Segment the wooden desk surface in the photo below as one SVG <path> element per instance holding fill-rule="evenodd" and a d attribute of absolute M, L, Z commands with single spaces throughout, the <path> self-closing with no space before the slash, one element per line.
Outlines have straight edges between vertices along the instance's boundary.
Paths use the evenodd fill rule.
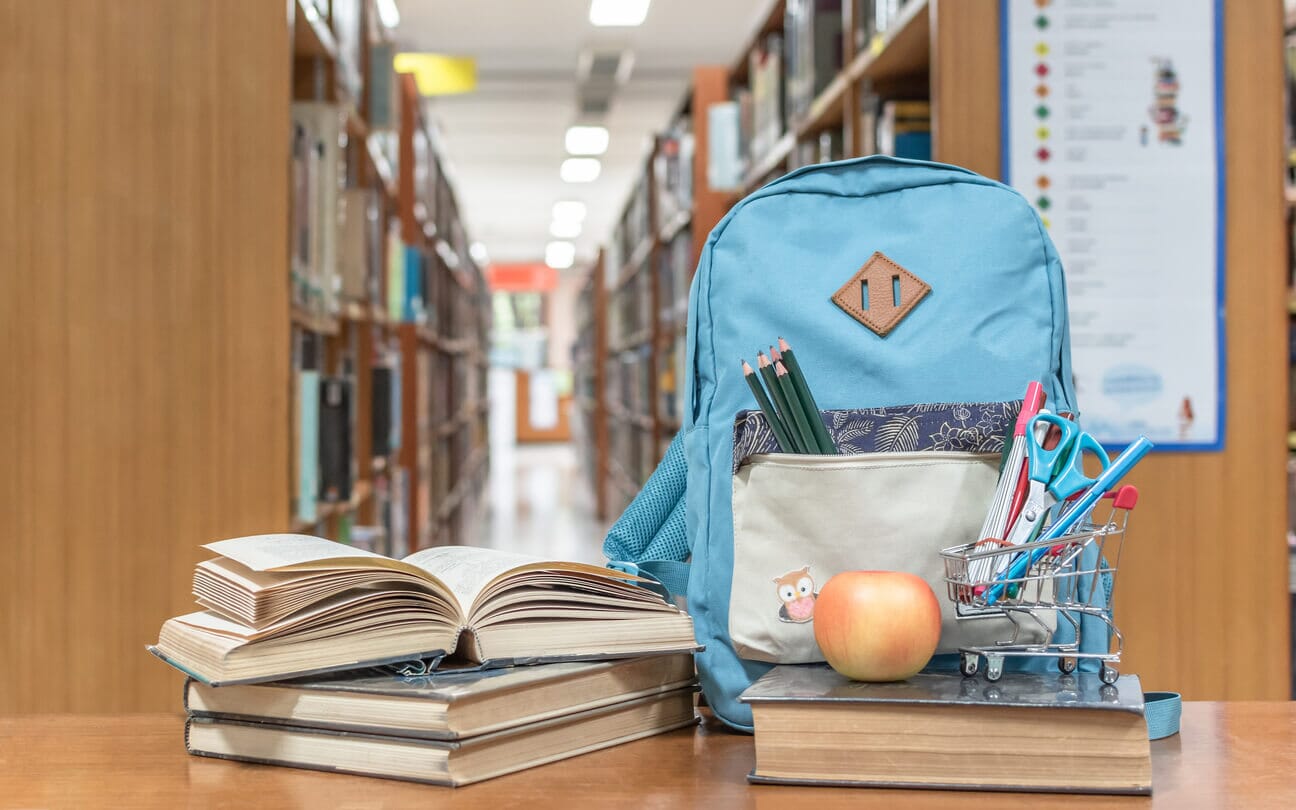
<path fill-rule="evenodd" d="M 857 808 L 865 801 L 880 806 L 958 808 L 1055 807 L 1296 808 L 1296 703 L 1186 703 L 1181 735 L 1153 743 L 1154 797 L 1144 798 L 776 787 L 747 785 L 744 778 L 753 763 L 752 738 L 728 732 L 711 719 L 701 727 L 660 736 L 458 789 L 190 757 L 183 750 L 181 717 L 167 714 L 108 716 L 44 715 L 0 718 L 0 808 L 158 807 L 407 808 L 424 806 L 478 808 L 529 807 L 754 808 Z"/>

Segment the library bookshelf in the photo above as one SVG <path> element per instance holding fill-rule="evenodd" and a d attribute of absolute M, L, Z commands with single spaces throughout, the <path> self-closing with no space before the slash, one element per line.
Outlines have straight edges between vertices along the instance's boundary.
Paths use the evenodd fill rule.
<path fill-rule="evenodd" d="M 1282 90 L 1282 4 L 1223 3 L 1225 285 L 1228 411 L 1223 452 L 1153 453 L 1131 478 L 1142 491 L 1136 541 L 1121 562 L 1122 587 L 1116 605 L 1126 642 L 1125 670 L 1139 673 L 1146 688 L 1180 690 L 1186 699 L 1286 699 L 1290 696 L 1289 615 L 1284 512 L 1289 409 L 1279 379 L 1290 379 L 1282 347 L 1290 322 L 1284 220 L 1290 197 L 1276 168 L 1284 165 Z M 694 189 L 723 199 L 718 215 L 693 215 L 694 242 L 699 245 L 727 207 L 768 181 L 799 165 L 878 152 L 878 100 L 926 100 L 929 104 L 930 157 L 1001 178 L 1000 1 L 996 0 L 907 0 L 895 5 L 863 0 L 842 2 L 840 64 L 812 83 L 818 89 L 792 114 L 774 117 L 778 127 L 750 145 L 740 172 L 722 189 L 707 188 L 705 167 Z M 660 417 L 655 398 L 625 408 L 617 380 L 635 379 L 648 396 L 660 392 L 660 355 L 634 352 L 646 322 L 618 325 L 621 288 L 633 289 L 632 298 L 653 295 L 653 283 L 634 286 L 638 265 L 628 259 L 662 253 L 659 239 L 637 253 L 624 250 L 627 230 L 624 223 L 610 242 L 603 267 L 608 325 L 603 345 L 586 352 L 587 358 L 605 358 L 608 385 L 592 388 L 588 409 L 607 412 L 610 441 L 585 453 L 609 472 L 593 476 L 606 490 L 611 514 L 638 490 L 675 424 Z M 788 8 L 802 2 L 778 0 L 729 70 L 722 102 L 751 92 L 757 50 L 779 51 L 777 38 L 787 38 Z M 692 102 L 695 162 L 708 151 L 705 107 Z M 859 9 L 874 10 L 887 4 L 895 11 L 881 30 Z M 635 194 L 654 187 L 649 164 Z M 1215 595 L 1229 595 L 1228 611 Z M 634 436 L 650 437 L 638 448 Z"/>
<path fill-rule="evenodd" d="M 341 456 L 351 472 L 340 477 L 350 486 L 334 487 L 325 468 L 317 497 L 303 480 L 301 434 L 310 425 L 295 423 L 292 529 L 364 545 L 397 556 L 432 545 L 462 542 L 474 526 L 487 467 L 486 414 L 486 339 L 488 303 L 483 274 L 471 257 L 454 190 L 445 175 L 435 132 L 427 123 L 413 76 L 392 73 L 389 45 L 370 2 L 357 3 L 364 35 L 351 57 L 330 25 L 336 21 L 304 0 L 294 3 L 293 100 L 337 106 L 345 123 L 344 191 L 365 190 L 367 221 L 357 228 L 342 224 L 337 250 L 342 293 L 319 303 L 311 290 L 293 301 L 294 373 L 314 354 L 320 375 L 342 379 L 350 388 L 350 418 Z M 303 386 L 293 385 L 294 397 L 310 396 Z M 332 206 L 333 201 L 310 200 L 307 205 Z M 337 456 L 321 445 L 321 457 Z"/>
<path fill-rule="evenodd" d="M 479 411 L 484 319 L 479 274 L 466 256 L 449 186 L 419 215 L 431 234 L 418 241 L 433 292 L 421 322 L 392 317 L 385 287 L 323 307 L 317 298 L 301 298 L 293 263 L 294 117 L 300 99 L 335 105 L 346 137 L 346 190 L 361 188 L 373 199 L 375 228 L 396 221 L 418 191 L 431 199 L 431 178 L 402 195 L 399 181 L 416 167 L 400 163 L 394 94 L 372 97 L 382 77 L 367 66 L 384 43 L 370 2 L 230 0 L 219 4 L 139 0 L 130 3 L 0 4 L 0 93 L 9 105 L 0 133 L 0 153 L 13 158 L 0 195 L 0 320 L 6 336 L 5 386 L 0 387 L 0 504 L 10 519 L 0 576 L 7 607 L 0 615 L 0 713 L 173 711 L 182 679 L 143 651 L 166 618 L 193 610 L 192 566 L 209 555 L 200 544 L 241 535 L 297 529 L 339 538 L 349 525 L 380 524 L 391 471 L 415 466 L 405 448 L 373 452 L 371 365 L 409 333 L 425 339 L 416 354 L 465 378 L 433 388 L 422 443 L 446 477 L 416 521 L 431 526 L 415 542 L 460 540 L 486 463 Z M 345 497 L 323 499 L 307 525 L 297 522 L 294 427 L 297 349 L 308 341 L 322 372 L 353 379 L 352 484 Z M 373 113 L 383 97 L 392 102 L 386 123 Z M 391 252 L 384 237 L 377 266 L 386 267 Z"/>

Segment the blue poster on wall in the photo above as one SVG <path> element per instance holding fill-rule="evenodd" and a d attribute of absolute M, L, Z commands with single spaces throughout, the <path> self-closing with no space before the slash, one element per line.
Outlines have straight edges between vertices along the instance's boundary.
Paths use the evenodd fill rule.
<path fill-rule="evenodd" d="M 1034 204 L 1049 231 L 1066 270 L 1075 377 L 1083 426 L 1107 445 L 1118 448 L 1144 433 L 1163 450 L 1222 450 L 1224 430 L 1224 212 L 1221 43 L 1222 13 L 1220 0 L 1002 0 L 1003 162 L 1005 179 Z"/>

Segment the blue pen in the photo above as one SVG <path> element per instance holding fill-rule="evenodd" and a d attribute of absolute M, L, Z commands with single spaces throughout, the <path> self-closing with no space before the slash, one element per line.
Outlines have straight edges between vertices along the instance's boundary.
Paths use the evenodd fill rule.
<path fill-rule="evenodd" d="M 1144 436 L 1140 436 L 1127 447 L 1095 481 L 1091 487 L 1039 537 L 1037 543 L 1056 539 L 1065 534 L 1088 513 L 1099 500 L 1120 481 L 1137 462 L 1152 449 L 1153 443 Z M 1039 560 L 1050 548 L 1043 544 L 1028 554 L 1020 554 L 1006 572 L 999 577 L 999 582 L 986 591 L 986 605 L 993 605 L 1002 594 L 1008 581 L 1022 578 L 1033 564 Z"/>

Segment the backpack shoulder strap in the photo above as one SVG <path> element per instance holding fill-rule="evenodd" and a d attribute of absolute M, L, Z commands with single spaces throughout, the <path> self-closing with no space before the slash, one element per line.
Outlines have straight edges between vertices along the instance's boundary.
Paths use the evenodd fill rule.
<path fill-rule="evenodd" d="M 672 597 L 684 595 L 687 589 L 690 551 L 685 520 L 685 494 L 687 475 L 681 432 L 675 436 L 660 463 L 636 496 L 610 529 L 603 544 L 603 552 L 609 561 L 608 568 L 653 579 Z"/>

